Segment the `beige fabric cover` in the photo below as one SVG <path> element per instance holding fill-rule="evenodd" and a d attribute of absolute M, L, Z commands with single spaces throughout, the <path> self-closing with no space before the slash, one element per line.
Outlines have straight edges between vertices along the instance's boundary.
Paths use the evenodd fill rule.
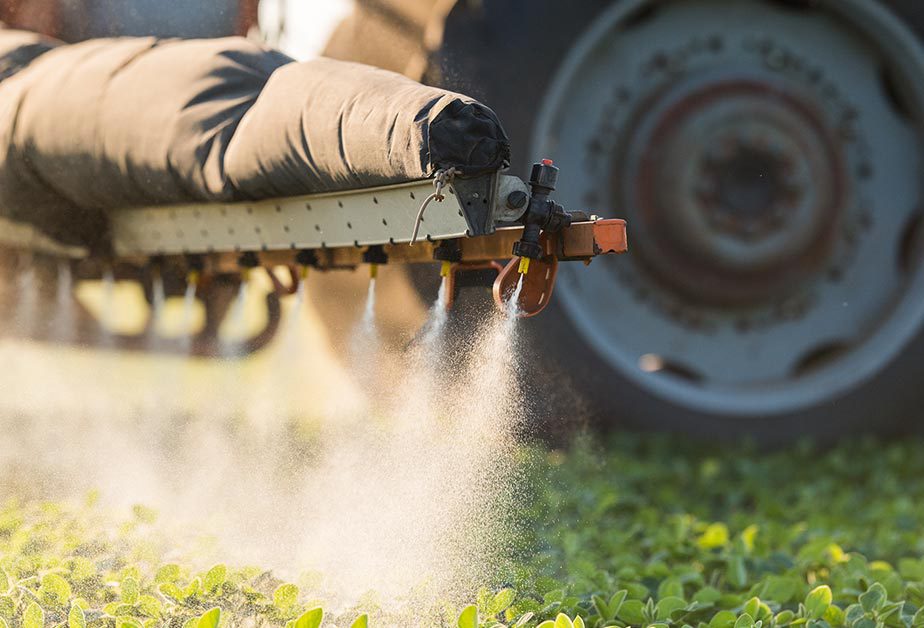
<path fill-rule="evenodd" d="M 32 35 L 0 29 L 0 70 L 12 68 L 0 85 L 0 215 L 34 224 L 62 242 L 106 247 L 106 210 L 130 206 L 261 198 L 369 186 L 424 177 L 439 167 L 456 166 L 468 174 L 499 168 L 510 154 L 506 138 L 494 115 L 486 107 L 457 94 L 423 86 L 401 76 L 355 64 L 325 60 L 299 64 L 282 54 L 242 38 L 203 40 L 159 40 L 152 38 L 98 39 L 71 45 L 42 44 Z"/>

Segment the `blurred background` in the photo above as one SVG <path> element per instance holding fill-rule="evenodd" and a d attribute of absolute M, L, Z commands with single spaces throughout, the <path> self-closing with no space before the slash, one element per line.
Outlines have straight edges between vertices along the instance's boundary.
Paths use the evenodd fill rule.
<path fill-rule="evenodd" d="M 553 157 L 563 173 L 557 198 L 566 206 L 629 220 L 631 255 L 581 268 L 562 268 L 552 310 L 527 325 L 538 365 L 557 389 L 570 390 L 597 423 L 674 431 L 709 437 L 753 436 L 767 443 L 864 431 L 904 431 L 919 426 L 919 381 L 924 372 L 924 278 L 920 262 L 924 99 L 924 8 L 914 0 L 538 0 L 224 0 L 192 2 L 141 0 L 3 0 L 4 21 L 72 41 L 115 35 L 203 37 L 237 34 L 260 38 L 301 60 L 320 54 L 372 64 L 479 98 L 497 111 L 513 141 L 513 172 L 522 175 L 537 157 Z M 380 296 L 384 325 L 396 329 L 422 322 L 435 286 L 431 270 L 408 275 L 394 268 L 391 280 L 400 297 Z M 317 306 L 336 327 L 365 299 L 365 277 L 341 275 L 319 278 Z"/>

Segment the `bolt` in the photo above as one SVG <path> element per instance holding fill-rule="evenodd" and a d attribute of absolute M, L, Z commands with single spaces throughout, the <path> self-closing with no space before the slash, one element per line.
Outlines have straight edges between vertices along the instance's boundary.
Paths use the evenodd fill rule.
<path fill-rule="evenodd" d="M 509 194 L 506 200 L 506 206 L 510 209 L 521 209 L 525 207 L 528 201 L 528 197 L 526 193 L 520 190 L 516 190 Z"/>

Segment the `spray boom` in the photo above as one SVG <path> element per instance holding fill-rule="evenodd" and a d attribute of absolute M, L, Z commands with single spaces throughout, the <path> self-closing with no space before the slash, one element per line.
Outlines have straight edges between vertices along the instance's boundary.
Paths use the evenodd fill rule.
<path fill-rule="evenodd" d="M 627 249 L 625 220 L 601 219 L 583 212 L 569 212 L 550 198 L 556 186 L 559 170 L 549 159 L 533 165 L 528 183 L 503 171 L 467 178 L 452 172 L 439 172 L 434 179 L 374 188 L 250 202 L 212 203 L 122 209 L 110 212 L 111 251 L 104 257 L 76 247 L 60 247 L 30 232 L 19 238 L 4 238 L 2 250 L 73 260 L 75 279 L 99 279 L 109 267 L 115 279 L 140 281 L 150 295 L 153 266 L 168 295 L 188 293 L 189 281 L 206 308 L 206 327 L 191 344 L 194 353 L 213 354 L 218 327 L 238 284 L 257 268 L 289 267 L 288 281 L 282 282 L 270 269 L 273 291 L 267 298 L 268 322 L 265 330 L 246 343 L 243 352 L 255 350 L 270 339 L 278 325 L 279 297 L 294 292 L 311 267 L 321 270 L 350 269 L 368 263 L 373 277 L 380 264 L 441 262 L 440 272 L 450 289 L 445 302 L 451 303 L 457 286 L 484 282 L 493 275 L 493 294 L 501 308 L 523 277 L 517 308 L 521 317 L 537 315 L 550 302 L 559 261 L 590 261 L 598 255 L 624 253 Z M 124 337 L 116 346 L 144 348 L 144 341 Z M 510 260 L 503 268 L 497 260 Z M 420 239 L 412 245 L 412 233 Z"/>

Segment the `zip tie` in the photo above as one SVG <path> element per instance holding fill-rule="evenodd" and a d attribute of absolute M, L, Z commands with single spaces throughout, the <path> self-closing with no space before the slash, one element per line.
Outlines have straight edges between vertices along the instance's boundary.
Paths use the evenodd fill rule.
<path fill-rule="evenodd" d="M 437 170 L 434 180 L 435 191 L 426 198 L 421 205 L 417 214 L 410 244 L 414 245 L 417 240 L 421 223 L 428 205 L 435 200 L 441 203 L 444 199 L 443 189 L 446 185 L 450 184 L 457 173 L 456 169 L 453 167 L 446 170 Z"/>

